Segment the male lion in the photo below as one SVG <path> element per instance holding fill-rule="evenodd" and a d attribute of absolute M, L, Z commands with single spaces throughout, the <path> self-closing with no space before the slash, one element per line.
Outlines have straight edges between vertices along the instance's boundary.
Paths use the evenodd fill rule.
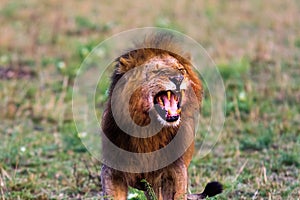
<path fill-rule="evenodd" d="M 188 56 L 184 56 L 177 46 L 173 36 L 169 34 L 157 34 L 146 39 L 143 43 L 116 59 L 115 67 L 109 92 L 109 99 L 103 115 L 102 126 L 103 159 L 111 163 L 116 162 L 120 165 L 127 165 L 126 170 L 117 170 L 103 164 L 101 175 L 104 198 L 122 200 L 126 200 L 129 186 L 145 191 L 146 198 L 151 199 L 155 195 L 159 200 L 182 199 L 199 199 L 215 195 L 221 192 L 222 186 L 217 182 L 209 183 L 203 193 L 187 195 L 188 176 L 187 169 L 191 161 L 194 149 L 194 138 L 195 126 L 201 102 L 203 90 L 202 85 L 196 74 L 192 70 L 192 65 Z M 132 153 L 132 156 L 125 157 L 111 149 L 112 144 L 125 151 Z M 153 152 L 155 157 L 147 156 Z M 165 162 L 165 166 L 161 167 Z"/>

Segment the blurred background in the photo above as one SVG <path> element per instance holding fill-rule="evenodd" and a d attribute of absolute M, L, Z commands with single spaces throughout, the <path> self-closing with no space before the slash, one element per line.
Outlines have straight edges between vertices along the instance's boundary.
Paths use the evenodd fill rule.
<path fill-rule="evenodd" d="M 174 29 L 190 36 L 204 47 L 216 64 L 222 76 L 226 89 L 227 102 L 226 109 L 226 122 L 218 143 L 209 155 L 204 158 L 194 158 L 189 170 L 190 174 L 190 192 L 200 192 L 208 181 L 217 180 L 222 182 L 225 187 L 224 193 L 215 199 L 300 199 L 299 169 L 300 165 L 300 44 L 300 0 L 284 0 L 262 1 L 216 0 L 154 1 L 82 0 L 65 1 L 51 0 L 46 1 L 30 0 L 26 1 L 8 0 L 1 0 L 0 5 L 0 193 L 0 199 L 98 199 L 102 188 L 99 177 L 100 163 L 91 157 L 81 142 L 72 118 L 72 88 L 76 72 L 83 60 L 97 44 L 115 34 L 132 28 L 152 26 Z M 202 118 L 204 123 L 209 121 L 209 101 L 204 99 Z M 97 105 L 103 105 L 107 97 L 103 86 L 96 97 Z M 132 189 L 130 199 L 143 199 L 141 192 Z"/>

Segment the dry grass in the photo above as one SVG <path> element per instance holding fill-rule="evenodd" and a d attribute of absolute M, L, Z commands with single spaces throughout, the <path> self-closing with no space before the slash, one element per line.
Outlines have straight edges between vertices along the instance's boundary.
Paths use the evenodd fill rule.
<path fill-rule="evenodd" d="M 99 42 L 113 34 L 136 27 L 157 26 L 171 28 L 184 32 L 202 44 L 216 63 L 223 77 L 226 88 L 227 102 L 227 118 L 220 141 L 209 155 L 201 159 L 195 158 L 190 168 L 191 192 L 200 191 L 207 181 L 218 180 L 225 184 L 225 192 L 216 199 L 300 199 L 299 167 L 300 137 L 300 65 L 300 4 L 297 0 L 251 1 L 224 1 L 220 0 L 206 1 L 162 1 L 154 0 L 149 3 L 138 1 L 69 1 L 63 2 L 55 0 L 44 1 L 30 0 L 23 2 L 12 0 L 1 0 L 0 7 L 1 36 L 0 41 L 0 69 L 9 69 L 19 72 L 25 69 L 32 72 L 32 76 L 10 77 L 0 70 L 0 141 L 0 199 L 79 199 L 96 198 L 100 193 L 100 185 L 98 177 L 99 163 L 92 159 L 79 140 L 72 119 L 71 107 L 72 89 L 75 73 L 83 59 Z M 209 103 L 207 99 L 204 104 L 202 122 L 209 121 Z"/>

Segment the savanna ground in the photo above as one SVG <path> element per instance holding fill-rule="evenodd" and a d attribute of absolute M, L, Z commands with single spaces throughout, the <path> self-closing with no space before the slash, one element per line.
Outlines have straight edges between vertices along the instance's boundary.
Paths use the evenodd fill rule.
<path fill-rule="evenodd" d="M 226 89 L 227 102 L 226 107 L 226 120 L 221 137 L 209 155 L 200 159 L 196 157 L 190 167 L 190 191 L 199 193 L 208 181 L 217 180 L 223 183 L 225 188 L 224 193 L 214 199 L 300 199 L 300 180 L 299 176 L 300 160 L 300 33 L 300 2 L 296 0 L 250 1 L 225 1 L 221 0 L 205 1 L 115 1 L 104 0 L 100 1 L 62 1 L 52 0 L 46 1 L 30 0 L 26 1 L 2 0 L 0 4 L 0 77 L 0 199 L 99 199 L 100 185 L 99 173 L 100 163 L 92 158 L 80 141 L 72 117 L 72 88 L 76 72 L 83 60 L 98 43 L 118 32 L 132 28 L 148 26 L 166 27 L 181 31 L 198 41 L 208 52 L 220 70 Z M 209 104 L 206 98 L 203 105 L 202 123 L 209 122 Z M 105 92 L 106 88 L 99 88 L 99 94 L 96 100 L 98 105 L 102 105 L 107 97 Z M 132 191 L 131 199 L 142 199 L 141 194 L 136 191 Z"/>

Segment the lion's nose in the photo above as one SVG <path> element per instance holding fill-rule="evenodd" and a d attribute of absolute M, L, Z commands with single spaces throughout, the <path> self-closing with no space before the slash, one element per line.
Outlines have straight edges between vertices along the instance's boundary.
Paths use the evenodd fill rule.
<path fill-rule="evenodd" d="M 176 85 L 176 89 L 179 90 L 180 90 L 180 86 L 182 82 L 184 77 L 181 75 L 177 76 L 175 76 L 169 77 L 170 81 L 171 81 Z"/>

